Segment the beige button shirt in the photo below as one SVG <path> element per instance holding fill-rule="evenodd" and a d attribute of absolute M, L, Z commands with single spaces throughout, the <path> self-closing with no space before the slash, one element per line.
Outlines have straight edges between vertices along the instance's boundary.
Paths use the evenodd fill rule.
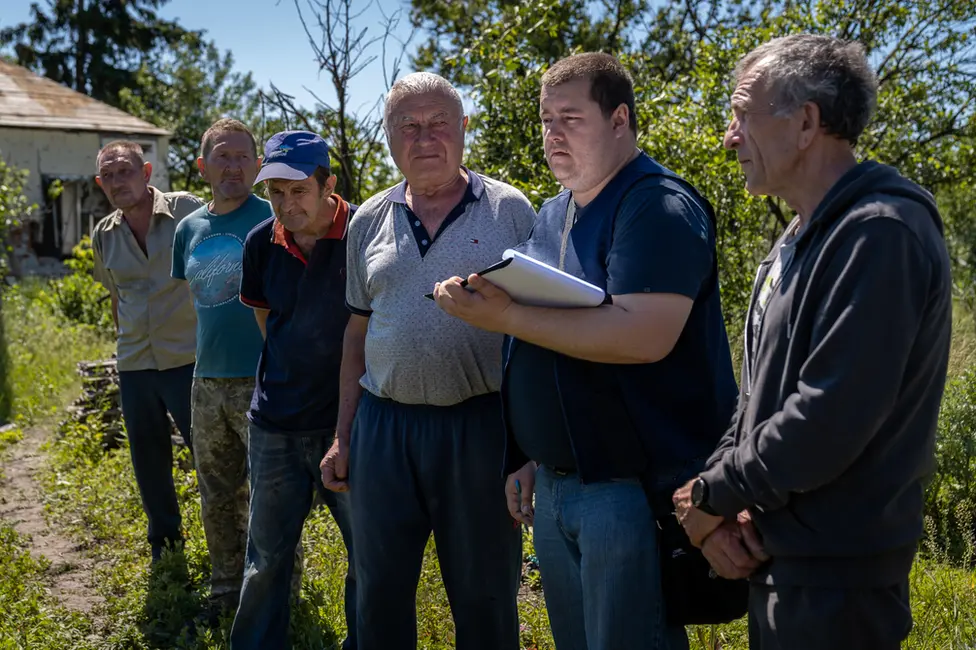
<path fill-rule="evenodd" d="M 187 282 L 171 278 L 172 250 L 177 222 L 204 205 L 200 199 L 186 192 L 164 193 L 150 186 L 153 197 L 153 211 L 146 239 L 147 252 L 143 253 L 121 211 L 117 210 L 99 221 L 93 229 L 94 277 L 118 299 L 118 370 L 123 371 L 153 369 L 164 370 L 194 363 L 196 318 Z"/>

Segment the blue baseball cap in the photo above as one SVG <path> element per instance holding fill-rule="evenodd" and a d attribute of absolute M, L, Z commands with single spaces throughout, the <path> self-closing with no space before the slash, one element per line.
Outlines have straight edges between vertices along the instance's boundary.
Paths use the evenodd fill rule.
<path fill-rule="evenodd" d="M 331 169 L 330 150 L 325 140 L 317 134 L 306 131 L 286 131 L 275 134 L 266 142 L 261 169 L 255 179 L 255 184 L 269 179 L 303 180 L 312 175 L 317 167 Z"/>

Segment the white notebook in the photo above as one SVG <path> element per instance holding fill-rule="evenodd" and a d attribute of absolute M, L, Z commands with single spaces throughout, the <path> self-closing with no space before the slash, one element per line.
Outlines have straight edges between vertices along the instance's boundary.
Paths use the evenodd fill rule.
<path fill-rule="evenodd" d="M 595 307 L 609 301 L 606 293 L 603 289 L 512 249 L 507 249 L 502 256 L 502 260 L 479 274 L 508 293 L 516 303 L 525 305 L 564 308 Z"/>

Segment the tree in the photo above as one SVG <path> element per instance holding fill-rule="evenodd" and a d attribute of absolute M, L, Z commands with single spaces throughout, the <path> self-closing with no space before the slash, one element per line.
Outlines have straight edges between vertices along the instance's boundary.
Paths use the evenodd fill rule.
<path fill-rule="evenodd" d="M 31 5 L 31 21 L 0 30 L 0 46 L 12 48 L 20 64 L 96 99 L 118 107 L 120 90 L 135 85 L 138 70 L 148 54 L 159 46 L 176 44 L 188 32 L 174 22 L 159 19 L 155 11 L 168 1 L 162 0 L 48 0 L 45 7 L 36 2 Z"/>
<path fill-rule="evenodd" d="M 228 52 L 221 53 L 214 43 L 206 41 L 198 33 L 186 33 L 174 44 L 153 50 L 137 71 L 132 87 L 121 90 L 119 98 L 120 107 L 130 113 L 171 131 L 168 159 L 169 178 L 172 189 L 190 191 L 206 197 L 211 190 L 197 172 L 196 158 L 200 155 L 201 137 L 213 122 L 223 117 L 233 117 L 256 129 L 259 125 L 259 95 L 251 74 L 234 72 L 232 55 Z"/>
<path fill-rule="evenodd" d="M 859 155 L 898 166 L 904 174 L 935 191 L 976 180 L 976 37 L 976 20 L 962 3 L 945 0 L 918 0 L 909 4 L 890 0 L 859 0 L 856 12 L 841 0 L 769 1 L 711 0 L 700 4 L 677 0 L 629 14 L 629 21 L 618 26 L 618 47 L 581 39 L 575 26 L 582 16 L 580 7 L 567 13 L 570 4 L 553 0 L 440 2 L 436 0 L 413 0 L 414 11 L 427 14 L 434 34 L 416 60 L 437 67 L 467 90 L 474 103 L 474 137 L 468 154 L 471 166 L 522 189 L 537 206 L 558 189 L 543 159 L 538 114 L 539 80 L 554 56 L 599 48 L 619 56 L 634 75 L 641 148 L 697 185 L 716 209 L 723 304 L 732 335 L 740 332 L 756 264 L 791 217 L 788 207 L 773 199 L 759 199 L 746 194 L 738 166 L 721 146 L 729 115 L 730 75 L 738 59 L 750 49 L 777 36 L 804 31 L 855 38 L 864 44 L 879 72 L 879 109 L 859 145 Z M 615 18 L 614 3 L 584 3 L 594 23 L 605 24 Z M 466 29 L 462 19 L 476 10 L 485 12 L 475 28 Z"/>
<path fill-rule="evenodd" d="M 468 65 L 455 55 L 462 54 L 474 43 L 483 41 L 484 32 L 496 26 L 518 22 L 517 28 L 529 30 L 519 37 L 521 50 L 512 62 L 516 67 L 521 56 L 528 60 L 554 62 L 578 48 L 587 51 L 619 51 L 632 39 L 631 29 L 636 23 L 635 18 L 647 10 L 650 3 L 646 0 L 602 0 L 595 2 L 584 0 L 572 0 L 555 3 L 546 3 L 542 12 L 526 12 L 522 0 L 413 0 L 410 19 L 413 25 L 429 34 L 429 40 L 419 48 L 412 60 L 418 69 L 432 69 L 447 76 L 460 85 L 472 85 L 483 71 L 476 65 Z"/>
<path fill-rule="evenodd" d="M 379 60 L 383 67 L 384 80 L 388 89 L 398 75 L 406 43 L 398 43 L 400 52 L 387 61 L 387 52 L 400 17 L 399 11 L 385 17 L 378 32 L 371 33 L 369 27 L 357 27 L 360 20 L 373 3 L 356 4 L 354 0 L 305 0 L 306 10 L 300 0 L 294 0 L 298 15 L 321 71 L 326 72 L 336 99 L 334 104 L 305 87 L 316 101 L 314 112 L 302 109 L 295 104 L 294 97 L 281 92 L 272 85 L 272 92 L 265 94 L 265 101 L 285 124 L 296 123 L 309 130 L 318 130 L 328 141 L 339 164 L 336 172 L 338 177 L 337 192 L 348 200 L 358 203 L 394 180 L 395 174 L 386 159 L 380 107 L 383 98 L 378 97 L 373 105 L 364 111 L 356 111 L 350 105 L 350 82 L 373 62 Z M 381 45 L 382 55 L 368 55 L 369 49 Z"/>

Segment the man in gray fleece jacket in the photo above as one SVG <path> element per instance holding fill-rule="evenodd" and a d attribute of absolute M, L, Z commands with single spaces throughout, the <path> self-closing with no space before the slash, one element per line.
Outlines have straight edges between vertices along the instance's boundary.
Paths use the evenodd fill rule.
<path fill-rule="evenodd" d="M 856 161 L 853 147 L 875 108 L 877 83 L 860 45 L 822 36 L 796 35 L 773 40 L 748 54 L 738 65 L 725 146 L 737 152 L 750 194 L 781 197 L 798 214 L 758 270 L 746 324 L 744 360 L 738 407 L 728 431 L 701 475 L 675 493 L 676 516 L 719 574 L 731 578 L 750 577 L 750 648 L 765 650 L 897 649 L 912 627 L 908 578 L 922 530 L 923 482 L 933 468 L 936 423 L 946 376 L 951 333 L 951 280 L 941 218 L 931 195 L 884 164 Z"/>

